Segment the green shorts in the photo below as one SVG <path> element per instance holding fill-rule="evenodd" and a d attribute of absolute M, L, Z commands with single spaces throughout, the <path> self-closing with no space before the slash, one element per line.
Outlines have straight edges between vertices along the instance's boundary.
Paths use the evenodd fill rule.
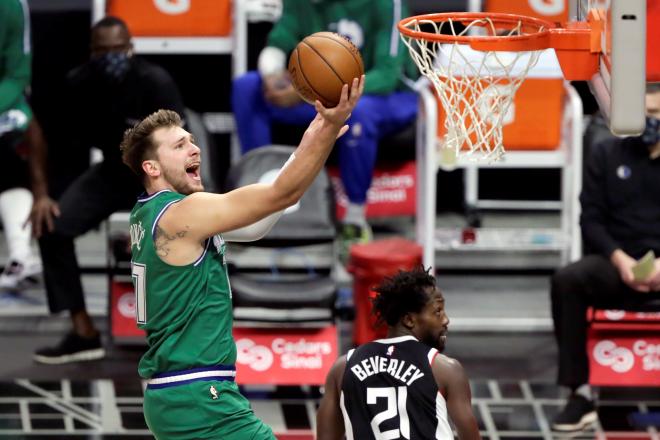
<path fill-rule="evenodd" d="M 271 429 L 255 416 L 248 401 L 239 391 L 237 384 L 232 381 L 200 380 L 194 382 L 158 389 L 146 389 L 144 399 L 144 414 L 148 427 L 158 440 L 210 439 L 235 440 L 276 440 Z"/>

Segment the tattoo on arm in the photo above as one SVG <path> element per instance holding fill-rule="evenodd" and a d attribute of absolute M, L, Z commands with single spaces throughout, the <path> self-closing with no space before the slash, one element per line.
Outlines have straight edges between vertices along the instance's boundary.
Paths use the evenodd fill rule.
<path fill-rule="evenodd" d="M 169 234 L 159 226 L 156 226 L 156 230 L 154 242 L 155 242 L 156 251 L 158 256 L 163 257 L 169 255 L 170 251 L 170 242 L 179 238 L 183 238 L 187 234 L 187 230 L 180 231 L 174 234 Z"/>

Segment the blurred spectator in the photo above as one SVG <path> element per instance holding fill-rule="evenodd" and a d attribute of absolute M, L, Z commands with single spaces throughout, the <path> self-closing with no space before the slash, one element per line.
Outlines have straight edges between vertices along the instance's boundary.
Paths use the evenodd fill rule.
<path fill-rule="evenodd" d="M 417 96 L 405 86 L 402 79 L 404 73 L 415 75 L 412 63 L 401 41 L 396 27 L 399 20 L 408 15 L 407 1 L 376 0 L 369 2 L 361 0 L 284 0 L 283 15 L 269 34 L 267 46 L 261 51 L 258 62 L 258 72 L 250 72 L 234 81 L 232 93 L 232 104 L 243 154 L 255 148 L 271 144 L 271 122 L 300 125 L 307 125 L 315 116 L 314 106 L 302 102 L 289 80 L 287 69 L 287 56 L 304 37 L 319 31 L 335 32 L 350 39 L 360 50 L 365 66 L 366 80 L 364 94 L 349 119 L 350 131 L 337 141 L 341 177 L 349 202 L 346 214 L 342 221 L 340 255 L 345 262 L 351 243 L 370 241 L 371 231 L 366 220 L 365 210 L 367 191 L 370 187 L 379 139 L 402 129 L 412 122 L 417 112 Z"/>
<path fill-rule="evenodd" d="M 572 393 L 565 407 L 553 421 L 553 430 L 572 431 L 581 429 L 598 419 L 588 382 L 589 374 L 586 346 L 587 327 L 586 314 L 589 307 L 639 310 L 660 299 L 660 258 L 656 259 L 653 271 L 646 279 L 636 280 L 631 269 L 642 256 L 650 250 L 660 256 L 660 199 L 657 194 L 660 183 L 660 84 L 648 84 L 646 97 L 647 129 L 641 137 L 619 138 L 608 137 L 592 148 L 586 166 L 583 189 L 580 199 L 582 207 L 581 225 L 585 248 L 588 254 L 579 261 L 559 270 L 552 279 L 551 296 L 555 334 L 559 348 L 558 383 L 570 388 Z"/>
<path fill-rule="evenodd" d="M 50 364 L 102 358 L 105 354 L 99 335 L 86 309 L 74 245 L 74 238 L 85 233 L 117 210 L 130 210 L 142 188 L 140 183 L 121 161 L 119 147 L 124 131 L 138 121 L 159 109 L 171 109 L 183 116 L 184 108 L 180 94 L 173 80 L 165 70 L 133 55 L 131 36 L 124 22 L 115 17 L 106 17 L 93 26 L 91 36 L 91 60 L 72 70 L 68 76 L 68 101 L 63 104 L 73 123 L 66 144 L 58 147 L 58 154 L 84 151 L 93 146 L 102 150 L 104 157 L 102 162 L 94 165 L 72 182 L 57 202 L 50 198 L 45 178 L 35 184 L 35 200 L 31 216 L 36 236 L 40 237 L 39 241 L 44 267 L 44 275 L 50 310 L 53 314 L 66 310 L 70 313 L 73 329 L 57 346 L 38 350 L 34 357 L 37 361 Z M 33 176 L 44 176 L 45 143 L 36 141 L 37 150 L 33 164 Z"/>
<path fill-rule="evenodd" d="M 8 257 L 4 270 L 0 276 L 0 289 L 14 290 L 20 288 L 23 281 L 41 272 L 41 262 L 33 254 L 30 247 L 31 235 L 30 224 L 26 223 L 32 202 L 32 195 L 28 189 L 29 181 L 27 163 L 19 154 L 17 150 L 32 117 L 32 112 L 27 102 L 25 95 L 31 79 L 31 57 L 29 15 L 26 2 L 18 0 L 0 0 L 0 217 L 7 241 Z"/>

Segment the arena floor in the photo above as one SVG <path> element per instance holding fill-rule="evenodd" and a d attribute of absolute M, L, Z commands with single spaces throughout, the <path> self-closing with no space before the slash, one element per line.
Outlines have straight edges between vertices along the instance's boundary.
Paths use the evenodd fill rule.
<path fill-rule="evenodd" d="M 46 380 L 15 379 L 0 381 L 0 437 L 17 439 L 48 439 L 52 438 L 109 439 L 128 437 L 136 439 L 151 439 L 142 414 L 142 397 L 143 385 L 138 379 L 116 379 L 80 380 L 67 378 Z M 562 393 L 551 383 L 484 379 L 472 381 L 474 409 L 483 439 L 541 439 L 564 438 L 553 434 L 549 429 L 549 421 L 562 405 Z M 283 388 L 246 389 L 245 393 L 250 399 L 256 414 L 271 426 L 280 439 L 313 439 L 314 416 L 319 394 L 318 388 Z M 645 423 L 657 422 L 660 399 L 656 389 L 656 394 L 642 398 L 609 393 L 601 395 L 599 409 L 600 423 L 592 428 L 570 436 L 575 439 L 643 439 L 656 440 L 660 437 L 656 428 L 645 427 Z"/>

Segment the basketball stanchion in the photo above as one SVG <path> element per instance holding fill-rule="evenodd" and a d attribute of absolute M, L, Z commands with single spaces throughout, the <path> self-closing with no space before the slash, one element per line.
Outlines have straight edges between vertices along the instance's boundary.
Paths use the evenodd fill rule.
<path fill-rule="evenodd" d="M 582 23 L 570 23 L 568 28 L 558 28 L 554 23 L 541 19 L 513 14 L 491 13 L 440 13 L 415 16 L 401 20 L 398 25 L 401 36 L 419 70 L 432 83 L 444 113 L 444 135 L 440 142 L 439 161 L 442 168 L 451 169 L 461 157 L 474 161 L 490 163 L 502 159 L 505 152 L 502 129 L 516 92 L 530 70 L 536 64 L 542 51 L 549 48 L 555 48 L 565 79 L 589 79 L 598 71 L 598 52 L 591 40 L 592 26 Z"/>

